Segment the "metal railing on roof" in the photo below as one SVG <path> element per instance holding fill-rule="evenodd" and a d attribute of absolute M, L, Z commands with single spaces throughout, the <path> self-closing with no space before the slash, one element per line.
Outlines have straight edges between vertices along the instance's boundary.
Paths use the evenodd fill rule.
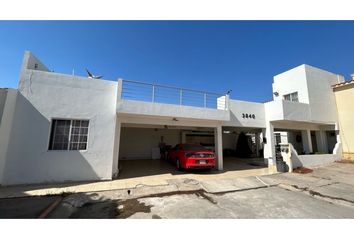
<path fill-rule="evenodd" d="M 121 98 L 127 100 L 135 100 L 140 101 L 161 103 L 178 105 L 199 107 L 225 110 L 227 109 L 226 94 L 221 94 L 189 89 L 163 85 L 156 84 L 152 84 L 136 81 L 126 80 L 122 80 L 122 91 Z"/>

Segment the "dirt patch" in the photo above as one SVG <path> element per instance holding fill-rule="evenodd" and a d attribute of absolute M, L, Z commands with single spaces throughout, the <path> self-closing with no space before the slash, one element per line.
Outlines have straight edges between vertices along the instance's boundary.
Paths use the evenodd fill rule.
<path fill-rule="evenodd" d="M 143 203 L 140 202 L 136 199 L 127 199 L 129 200 L 120 201 L 119 203 L 120 207 L 118 208 L 121 208 L 117 211 L 116 218 L 123 219 L 127 218 L 138 212 L 150 213 L 151 211 L 151 206 L 148 206 Z"/>
<path fill-rule="evenodd" d="M 134 199 L 130 199 L 122 201 L 119 201 L 119 209 L 116 217 L 119 218 L 124 219 L 129 217 L 138 212 L 149 213 L 151 212 L 151 206 L 144 204 L 146 203 L 139 202 L 136 198 Z M 165 193 L 157 194 L 153 194 L 148 196 L 140 197 L 139 199 L 149 198 L 156 197 L 165 197 L 175 195 L 191 194 L 195 194 L 198 197 L 206 200 L 212 203 L 213 204 L 217 204 L 217 202 L 211 197 L 207 195 L 206 194 L 203 190 L 195 190 L 191 191 L 180 191 Z M 153 215 L 152 217 L 153 219 L 157 219 L 161 218 L 161 217 L 157 215 Z"/>
<path fill-rule="evenodd" d="M 300 167 L 296 168 L 292 171 L 295 173 L 306 174 L 314 172 L 312 171 L 314 170 L 307 168 L 303 167 Z"/>
<path fill-rule="evenodd" d="M 139 199 L 149 198 L 156 197 L 165 197 L 175 195 L 190 194 L 194 194 L 200 198 L 202 198 L 214 204 L 218 203 L 214 199 L 209 196 L 202 190 L 195 190 L 191 191 L 177 191 L 165 193 L 155 194 L 150 195 L 137 198 L 128 199 L 124 200 L 115 200 L 100 202 L 96 202 L 88 203 L 77 209 L 69 218 L 94 219 L 98 219 L 105 218 L 103 219 L 113 218 L 124 219 L 129 217 L 139 212 L 146 213 L 151 213 L 151 206 L 147 205 L 144 203 L 139 201 Z M 156 219 L 162 218 L 157 215 L 151 218 Z"/>

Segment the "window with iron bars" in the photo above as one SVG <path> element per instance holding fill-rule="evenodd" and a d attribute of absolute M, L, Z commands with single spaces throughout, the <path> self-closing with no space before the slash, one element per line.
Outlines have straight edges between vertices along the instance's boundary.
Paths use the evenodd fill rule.
<path fill-rule="evenodd" d="M 51 134 L 50 135 L 49 150 L 87 150 L 88 136 L 89 120 L 73 120 L 53 119 L 52 122 Z"/>
<path fill-rule="evenodd" d="M 292 92 L 294 93 L 287 94 L 283 96 L 284 98 L 284 100 L 296 102 L 300 102 L 298 100 L 298 92 Z"/>

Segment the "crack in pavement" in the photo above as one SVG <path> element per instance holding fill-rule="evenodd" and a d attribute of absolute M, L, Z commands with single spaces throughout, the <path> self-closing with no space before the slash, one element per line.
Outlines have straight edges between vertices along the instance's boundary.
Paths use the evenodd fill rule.
<path fill-rule="evenodd" d="M 300 187 L 294 184 L 289 184 L 281 183 L 277 185 L 277 186 L 283 189 L 296 192 L 293 190 L 295 189 L 298 191 L 304 192 L 313 197 L 316 197 L 325 201 L 332 203 L 337 203 L 341 205 L 347 206 L 354 207 L 354 201 L 339 197 L 336 197 L 320 193 L 320 192 L 310 189 L 307 187 Z M 338 182 L 333 182 L 319 187 L 334 185 L 340 183 Z"/>
<path fill-rule="evenodd" d="M 277 185 L 270 185 L 268 186 L 261 186 L 257 187 L 245 188 L 233 190 L 224 191 L 216 192 L 208 192 L 206 191 L 207 193 L 215 195 L 224 195 L 229 193 L 240 192 L 252 190 L 263 189 L 263 188 L 267 188 L 272 187 Z"/>
<path fill-rule="evenodd" d="M 152 198 L 156 197 L 160 198 L 165 197 L 176 195 L 181 195 L 186 194 L 191 195 L 193 194 L 200 198 L 205 200 L 215 205 L 219 208 L 224 210 L 230 212 L 233 217 L 237 217 L 236 215 L 232 213 L 231 209 L 226 208 L 219 205 L 217 201 L 212 197 L 206 194 L 218 196 L 223 195 L 229 193 L 237 192 L 241 192 L 250 190 L 254 190 L 271 187 L 274 187 L 270 185 L 265 185 L 267 186 L 264 186 L 249 188 L 240 189 L 227 191 L 214 193 L 206 191 L 205 189 L 192 190 L 178 191 L 174 191 L 163 193 L 159 193 L 147 195 L 129 199 L 130 200 L 120 200 L 120 203 L 124 205 L 124 202 L 130 201 L 137 201 L 141 199 Z M 129 214 L 127 215 L 132 215 L 136 212 L 133 211 L 135 210 L 129 209 Z M 151 209 L 152 206 L 146 206 L 144 207 L 149 207 Z M 140 211 L 135 211 L 138 212 Z M 147 212 L 149 211 L 144 211 Z"/>
<path fill-rule="evenodd" d="M 318 187 L 322 187 L 329 186 L 337 184 L 340 184 L 340 182 L 333 182 L 331 183 L 325 184 L 317 186 Z"/>
<path fill-rule="evenodd" d="M 308 177 L 311 177 L 324 180 L 333 180 L 329 177 L 322 177 L 314 175 Z"/>
<path fill-rule="evenodd" d="M 217 200 L 216 202 L 212 197 L 206 195 L 205 192 L 199 192 L 195 193 L 196 196 L 202 198 L 202 199 L 206 199 L 207 200 L 213 204 L 217 204 Z"/>
<path fill-rule="evenodd" d="M 309 193 L 313 196 L 317 196 L 325 198 L 329 198 L 329 199 L 342 201 L 354 204 L 354 201 L 343 198 L 338 197 L 334 197 L 329 195 L 322 194 L 316 191 L 310 190 L 309 189 Z"/>

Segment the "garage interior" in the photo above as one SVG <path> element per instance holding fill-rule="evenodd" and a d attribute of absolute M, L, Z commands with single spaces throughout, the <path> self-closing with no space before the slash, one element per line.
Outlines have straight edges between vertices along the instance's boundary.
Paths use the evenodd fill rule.
<path fill-rule="evenodd" d="M 224 167 L 222 171 L 214 170 L 208 170 L 178 171 L 174 165 L 165 159 L 161 159 L 160 149 L 159 147 L 161 142 L 165 143 L 166 149 L 172 148 L 179 143 L 192 143 L 199 144 L 210 150 L 215 150 L 215 141 L 214 128 L 161 125 L 135 124 L 128 123 L 122 123 L 121 127 L 120 138 L 119 159 L 118 164 L 119 172 L 118 179 L 124 179 L 155 175 L 169 174 L 174 175 L 182 175 L 187 173 L 204 174 L 216 174 L 230 171 L 250 169 L 266 168 L 263 158 L 258 158 L 257 149 L 255 146 L 255 138 L 256 134 L 248 130 L 250 129 L 223 128 L 223 153 L 226 154 L 223 159 L 223 165 Z M 251 139 L 249 147 L 253 150 L 251 155 L 239 157 L 232 153 L 236 153 L 238 138 L 243 129 L 247 134 L 247 139 Z"/>
<path fill-rule="evenodd" d="M 268 167 L 264 160 L 263 155 L 263 145 L 262 128 L 232 127 L 223 127 L 223 153 L 224 161 L 228 161 L 230 166 L 231 162 L 233 166 L 237 168 L 244 167 L 242 168 L 247 169 L 251 166 L 257 167 L 264 168 Z"/>

